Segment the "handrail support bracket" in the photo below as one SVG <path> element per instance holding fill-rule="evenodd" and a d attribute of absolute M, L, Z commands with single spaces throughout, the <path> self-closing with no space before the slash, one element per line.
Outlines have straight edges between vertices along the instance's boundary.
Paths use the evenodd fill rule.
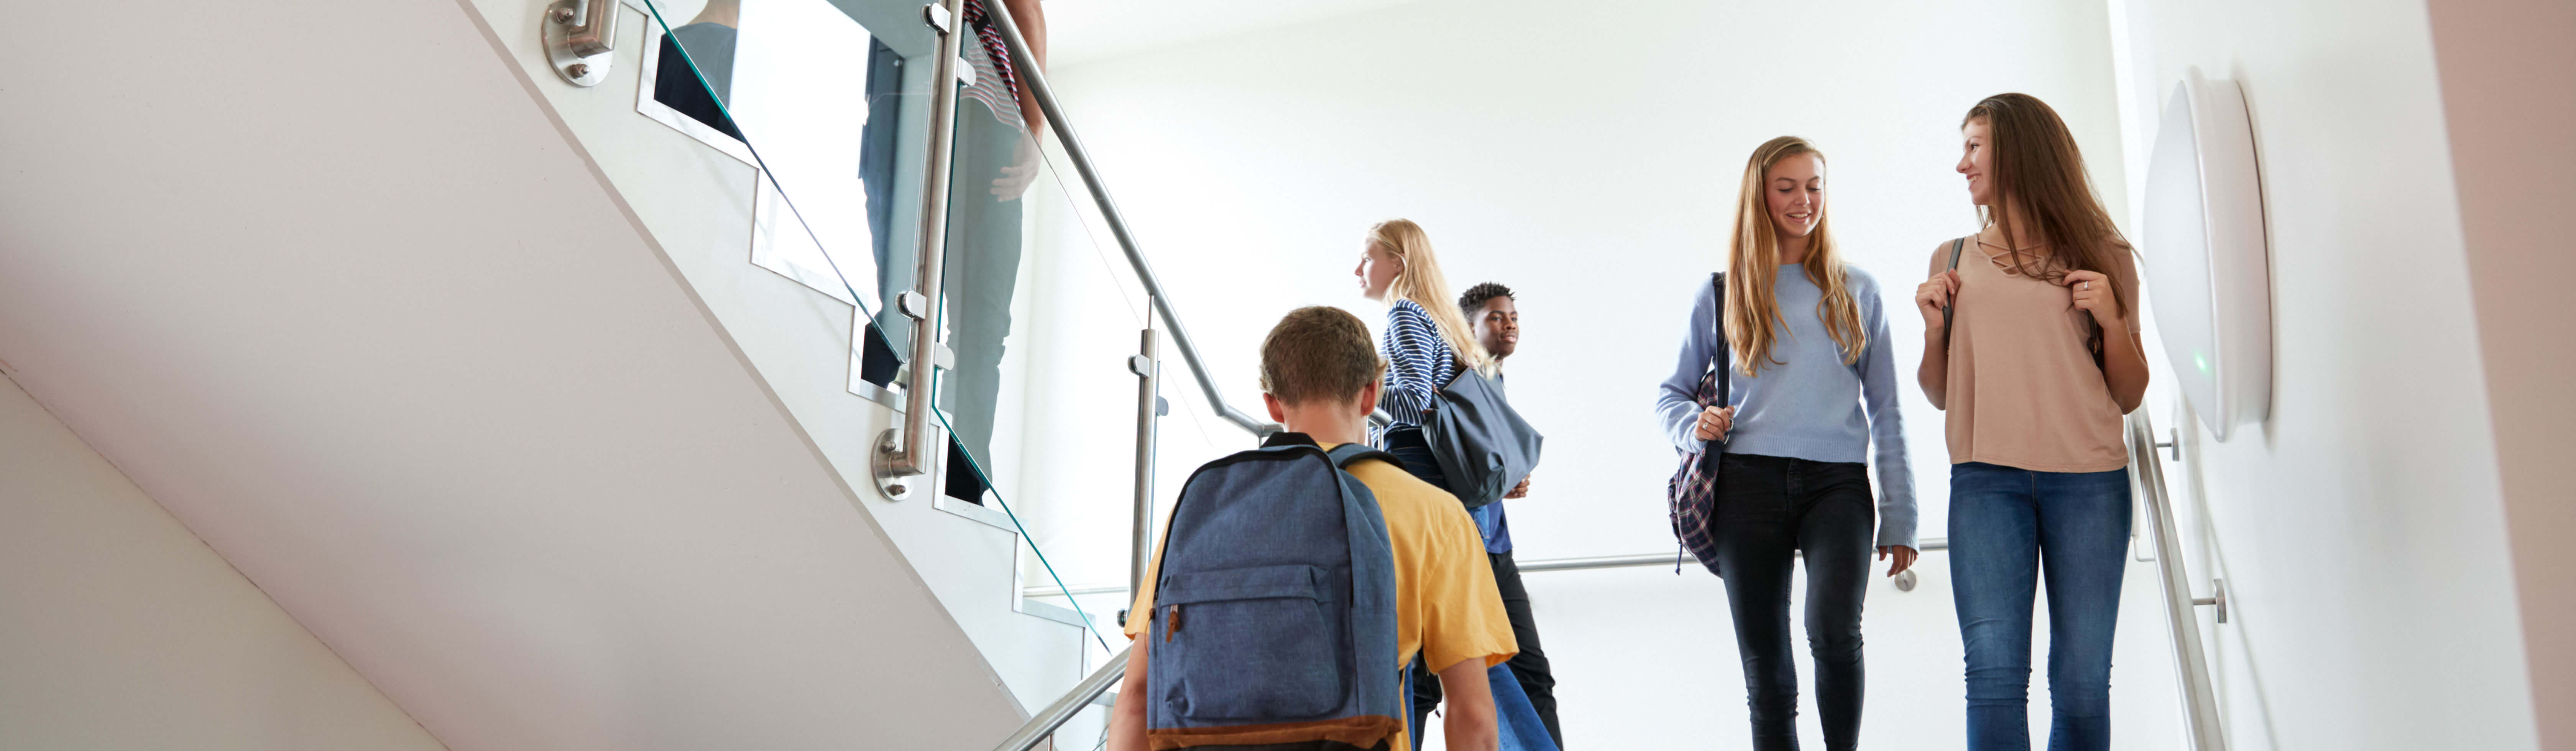
<path fill-rule="evenodd" d="M 617 34 L 617 21 L 620 15 L 619 0 L 556 0 L 542 12 L 541 39 L 550 67 L 567 82 L 580 87 L 596 86 L 604 81 L 614 59 L 612 48 Z"/>
<path fill-rule="evenodd" d="M 2213 578 L 2212 583 L 2212 597 L 2193 598 L 2193 606 L 2215 606 L 2215 622 L 2219 624 L 2225 624 L 2229 622 L 2228 611 L 2228 599 L 2223 579 Z"/>

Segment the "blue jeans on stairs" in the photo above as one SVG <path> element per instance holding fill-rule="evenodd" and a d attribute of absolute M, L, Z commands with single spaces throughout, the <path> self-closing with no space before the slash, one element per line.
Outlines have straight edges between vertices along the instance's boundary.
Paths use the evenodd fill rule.
<path fill-rule="evenodd" d="M 2026 751 L 2030 748 L 2027 709 L 2034 596 L 2044 577 L 2051 626 L 2048 677 L 2052 711 L 2049 751 L 2106 751 L 2109 747 L 2109 683 L 2114 630 L 2125 568 L 2132 507 L 2127 469 L 2082 473 L 2043 472 L 1972 462 L 1953 465 L 1948 529 L 1955 608 L 1965 646 L 1968 750 L 1977 751 Z"/>

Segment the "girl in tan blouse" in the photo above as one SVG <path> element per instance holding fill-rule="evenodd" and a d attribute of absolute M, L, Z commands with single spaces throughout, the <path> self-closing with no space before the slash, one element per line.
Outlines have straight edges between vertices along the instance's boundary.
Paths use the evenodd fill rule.
<path fill-rule="evenodd" d="M 2141 400 L 2149 375 L 2135 320 L 2138 289 L 2130 248 L 2092 194 L 2077 144 L 2051 108 L 2027 94 L 2002 94 L 1977 103 L 1962 123 L 1963 155 L 1957 167 L 1984 222 L 1978 235 L 1938 243 L 1914 302 L 1925 320 L 1926 344 L 1917 377 L 1932 405 L 1945 410 L 1952 468 L 1949 528 L 1955 604 L 1967 653 L 1968 749 L 2026 751 L 2032 605 L 2043 571 L 2052 628 L 2049 673 L 2052 708 L 2050 750 L 2109 748 L 2108 678 L 2131 506 L 2121 419 Z"/>

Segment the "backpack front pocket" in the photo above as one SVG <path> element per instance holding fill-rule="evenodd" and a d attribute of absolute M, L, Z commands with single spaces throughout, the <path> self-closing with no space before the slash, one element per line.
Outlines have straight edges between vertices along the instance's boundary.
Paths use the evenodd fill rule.
<path fill-rule="evenodd" d="M 1172 670 L 1174 680 L 1163 698 L 1179 717 L 1204 721 L 1265 719 L 1275 721 L 1322 716 L 1342 707 L 1349 687 L 1350 651 L 1345 604 L 1326 594 L 1324 569 L 1309 565 L 1283 565 L 1173 574 L 1161 583 L 1156 599 L 1156 629 L 1142 636 L 1151 640 L 1151 670 Z"/>

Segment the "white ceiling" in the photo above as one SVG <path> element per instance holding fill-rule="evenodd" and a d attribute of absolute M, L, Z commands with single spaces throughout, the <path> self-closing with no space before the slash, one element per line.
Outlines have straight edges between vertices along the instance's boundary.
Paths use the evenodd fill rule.
<path fill-rule="evenodd" d="M 1062 66 L 1116 57 L 1179 44 L 1369 12 L 1426 1 L 1416 0 L 1193 0 L 1189 2 L 1150 2 L 1146 0 L 1044 0 L 1043 6 L 1048 22 L 1049 66 Z"/>
<path fill-rule="evenodd" d="M 464 5 L 448 2 L 363 2 L 320 14 L 307 2 L 248 0 L 217 14 L 138 11 L 115 21 L 118 45 L 150 54 L 101 54 L 75 30 L 101 21 L 82 3 L 25 3 L 0 35 L 0 200 L 0 352 L 20 384 L 451 749 L 957 748 L 991 744 L 1021 719 L 985 662 L 544 110 Z"/>
<path fill-rule="evenodd" d="M 1150 2 L 1146 0 L 1041 0 L 1048 27 L 1048 65 L 1057 67 L 1124 56 L 1180 44 L 1388 9 L 1431 0 L 1193 0 L 1189 2 Z M 911 26 L 918 26 L 918 6 L 933 0 L 831 0 L 879 34 L 909 35 Z M 683 24 L 705 6 L 704 0 L 653 0 L 672 25 Z M 910 55 L 912 39 L 888 41 Z"/>

